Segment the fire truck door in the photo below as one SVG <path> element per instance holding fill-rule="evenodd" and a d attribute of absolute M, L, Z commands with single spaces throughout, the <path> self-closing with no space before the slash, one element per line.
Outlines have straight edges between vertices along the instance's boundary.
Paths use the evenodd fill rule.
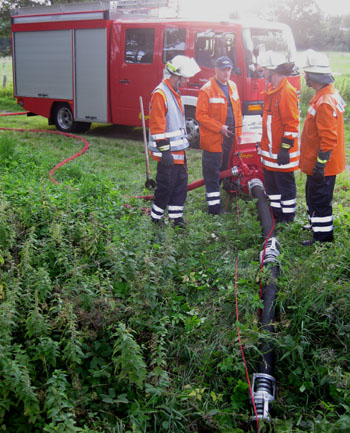
<path fill-rule="evenodd" d="M 72 55 L 71 30 L 61 30 L 59 31 L 26 31 L 13 33 L 14 70 L 15 82 L 15 95 L 19 96 L 39 98 L 66 99 L 72 99 Z"/>
<path fill-rule="evenodd" d="M 125 26 L 122 32 L 122 40 L 123 48 L 121 51 L 121 55 L 117 77 L 117 81 L 119 92 L 116 102 L 118 121 L 113 123 L 119 123 L 127 125 L 135 125 L 140 124 L 140 110 L 139 97 L 142 96 L 146 113 L 148 112 L 148 104 L 153 90 L 157 84 L 161 81 L 162 75 L 162 68 L 158 67 L 157 57 L 155 51 L 155 29 L 151 27 L 141 27 Z"/>
<path fill-rule="evenodd" d="M 81 29 L 75 30 L 75 119 L 80 121 L 99 122 L 105 123 L 108 121 L 107 98 L 107 55 L 106 28 L 101 29 Z"/>

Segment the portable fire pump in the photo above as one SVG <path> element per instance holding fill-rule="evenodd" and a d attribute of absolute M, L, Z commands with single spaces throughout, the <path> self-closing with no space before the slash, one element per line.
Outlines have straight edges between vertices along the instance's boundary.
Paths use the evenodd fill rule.
<path fill-rule="evenodd" d="M 253 132 L 244 132 L 242 136 L 241 141 L 236 148 L 232 148 L 229 159 L 229 166 L 231 170 L 232 176 L 223 178 L 223 188 L 230 194 L 242 191 L 249 194 L 249 182 L 254 179 L 258 179 L 263 183 L 264 181 L 263 170 L 259 154 L 259 144 L 260 134 Z"/>

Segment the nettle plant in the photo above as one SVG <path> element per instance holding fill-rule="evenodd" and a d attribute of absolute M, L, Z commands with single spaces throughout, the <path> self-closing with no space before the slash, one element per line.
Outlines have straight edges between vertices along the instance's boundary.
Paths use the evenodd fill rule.
<path fill-rule="evenodd" d="M 228 203 L 229 214 L 217 218 L 207 215 L 203 190 L 190 191 L 184 212 L 189 225 L 185 232 L 177 231 L 168 225 L 160 230 L 151 223 L 147 210 L 149 204 L 129 196 L 140 194 L 144 185 L 143 148 L 141 141 L 98 137 L 93 128 L 89 136 L 90 147 L 84 156 L 64 166 L 55 174 L 61 186 L 49 182 L 48 173 L 52 167 L 78 149 L 79 144 L 67 138 L 4 132 L 0 136 L 0 424 L 5 432 L 84 432 L 88 433 L 137 432 L 245 432 L 253 430 L 249 423 L 251 412 L 244 369 L 236 329 L 239 325 L 250 374 L 257 370 L 261 359 L 259 340 L 267 336 L 259 329 L 258 311 L 261 306 L 258 283 L 267 281 L 268 271 L 259 272 L 259 256 L 263 241 L 254 201 L 243 195 Z M 299 245 L 305 214 L 303 207 L 304 178 L 297 176 L 299 206 L 294 224 L 275 228 L 281 247 L 274 343 L 276 354 L 277 397 L 273 407 L 273 425 L 276 431 L 286 432 L 311 431 L 317 432 L 348 431 L 350 401 L 347 350 L 350 344 L 349 253 L 350 249 L 348 191 L 335 191 L 335 242 L 331 245 L 307 250 Z M 192 149 L 188 153 L 190 177 L 201 178 L 200 152 Z M 22 122 L 37 127 L 46 128 L 39 118 L 23 118 Z M 339 186 L 348 186 L 347 173 L 338 177 Z M 239 321 L 235 314 L 235 282 L 237 286 Z M 4 118 L 4 124 L 11 125 L 19 121 Z M 237 282 L 235 274 L 235 260 L 238 256 Z"/>

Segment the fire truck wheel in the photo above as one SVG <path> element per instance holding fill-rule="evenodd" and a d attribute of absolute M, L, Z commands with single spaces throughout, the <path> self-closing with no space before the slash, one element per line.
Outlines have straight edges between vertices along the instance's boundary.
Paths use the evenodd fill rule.
<path fill-rule="evenodd" d="M 190 145 L 190 147 L 195 148 L 199 148 L 199 124 L 195 118 L 195 108 L 193 107 L 185 106 L 186 129 L 187 130 L 188 138 Z"/>
<path fill-rule="evenodd" d="M 66 132 L 84 132 L 88 130 L 91 124 L 92 123 L 86 122 L 80 122 L 74 121 L 73 113 L 72 113 L 71 109 L 68 104 L 64 103 L 58 103 L 53 108 L 53 120 L 56 127 L 59 131 Z"/>

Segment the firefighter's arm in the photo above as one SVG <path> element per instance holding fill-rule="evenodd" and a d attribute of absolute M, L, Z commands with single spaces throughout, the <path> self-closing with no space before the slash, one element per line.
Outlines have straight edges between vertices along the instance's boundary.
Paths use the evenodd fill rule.
<path fill-rule="evenodd" d="M 169 139 L 165 137 L 166 127 L 166 112 L 167 114 L 166 98 L 163 92 L 161 90 L 154 93 L 151 98 L 150 119 L 149 123 L 150 127 L 150 132 L 156 143 L 157 148 L 162 154 L 161 158 L 160 163 L 166 167 L 172 167 L 174 164 L 173 158 L 170 151 L 170 144 Z"/>
<path fill-rule="evenodd" d="M 159 90 L 153 94 L 151 99 L 150 118 L 149 122 L 151 134 L 156 143 L 157 147 L 161 152 L 165 152 L 170 150 L 170 146 L 169 139 L 165 137 L 166 127 L 166 112 L 167 114 L 166 98 L 164 94 L 161 90 Z"/>
<path fill-rule="evenodd" d="M 208 95 L 204 91 L 200 91 L 198 97 L 196 110 L 196 114 L 195 116 L 201 127 L 204 127 L 214 132 L 220 133 L 223 123 L 220 122 L 209 116 L 209 104 L 210 106 Z"/>
<path fill-rule="evenodd" d="M 289 149 L 293 147 L 294 143 L 298 136 L 299 124 L 299 110 L 298 106 L 297 95 L 295 91 L 288 91 L 283 94 L 279 103 L 279 107 L 282 125 L 283 125 L 283 134 L 281 146 L 283 148 Z"/>
<path fill-rule="evenodd" d="M 334 110 L 332 106 L 326 103 L 320 105 L 317 111 L 315 120 L 319 138 L 320 138 L 320 151 L 323 152 L 333 151 L 337 144 L 338 135 L 337 132 L 337 119 L 334 114 Z"/>
<path fill-rule="evenodd" d="M 150 114 L 149 121 L 150 133 L 153 135 L 165 133 L 166 129 L 166 115 L 167 111 L 165 95 L 161 91 L 157 91 L 152 95 L 150 107 Z"/>
<path fill-rule="evenodd" d="M 325 178 L 325 167 L 331 156 L 333 150 L 337 144 L 337 120 L 334 114 L 334 109 L 328 104 L 321 104 L 316 114 L 316 125 L 318 130 L 318 134 L 320 138 L 320 146 L 313 170 L 313 177 L 316 182 L 324 182 Z"/>

